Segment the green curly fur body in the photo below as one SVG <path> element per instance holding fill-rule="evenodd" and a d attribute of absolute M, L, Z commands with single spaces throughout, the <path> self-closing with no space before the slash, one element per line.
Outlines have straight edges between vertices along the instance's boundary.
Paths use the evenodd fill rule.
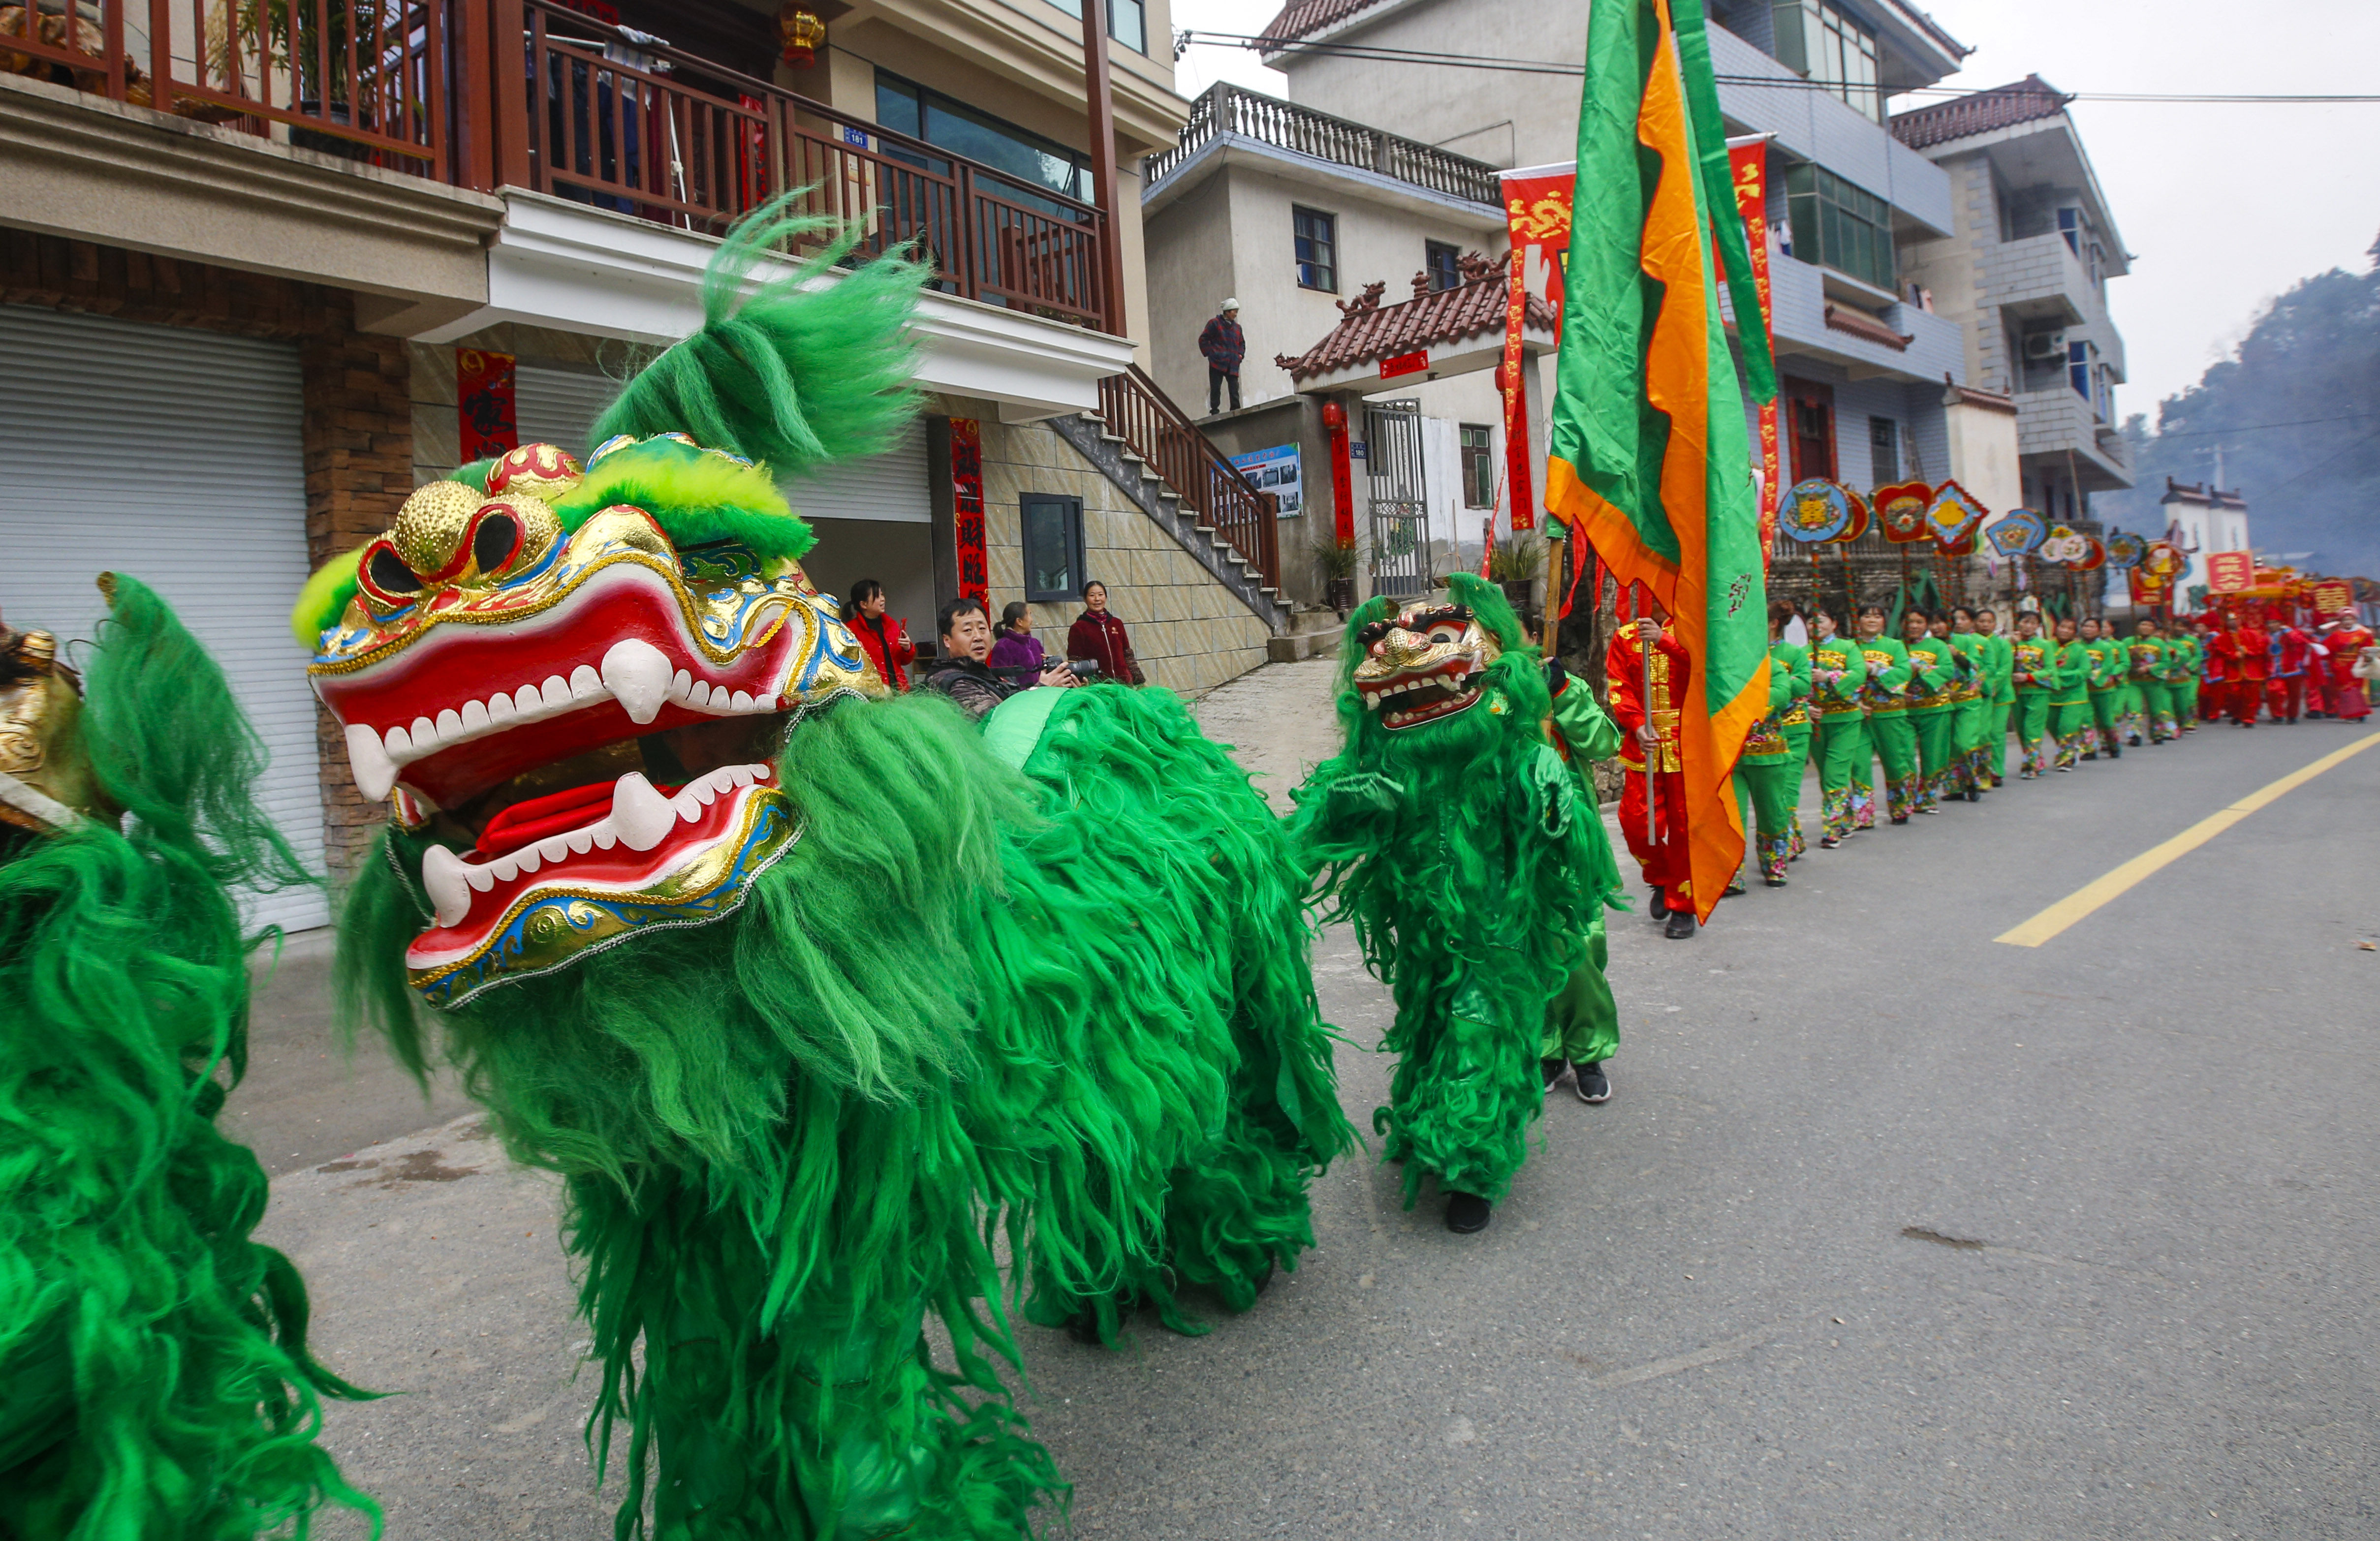
<path fill-rule="evenodd" d="M 108 798 L 128 817 L 39 837 L 0 827 L 0 1536 L 229 1541 L 287 1525 L 301 1536 L 324 1502 L 377 1513 L 316 1444 L 322 1396 L 362 1396 L 309 1356 L 305 1289 L 287 1258 L 249 1238 L 266 1205 L 267 1178 L 252 1151 L 225 1136 L 213 1122 L 245 1069 L 249 952 L 225 886 L 279 887 L 310 880 L 250 796 L 263 756 L 216 666 L 151 591 L 119 576 L 89 673 L 79 738 Z"/>
<path fill-rule="evenodd" d="M 1059 1478 L 1005 1400 L 999 1367 L 1018 1365 L 1014 1315 L 1050 1324 L 1089 1318 L 1111 1341 L 1135 1300 L 1192 1331 L 1187 1285 L 1236 1310 L 1311 1243 L 1305 1182 L 1349 1143 L 1303 953 L 1302 867 L 1246 780 L 1169 694 L 1103 686 L 1068 692 L 1021 775 L 994 759 L 954 708 L 934 697 L 839 704 L 790 730 L 776 778 L 800 807 L 803 835 L 732 917 L 708 928 L 655 934 L 443 1016 L 444 1046 L 516 1158 L 566 1176 L 566 1243 L 586 1267 L 582 1301 L 603 1367 L 594 1434 L 625 1418 L 633 1430 L 623 1535 L 650 1493 L 659 1535 L 1021 1535 Z M 358 884 L 342 932 L 341 977 L 415 1067 L 431 1055 L 397 960 L 422 916 L 406 889 L 419 852 L 398 839 L 405 882 L 383 862 Z M 947 1331 L 955 1356 L 933 1361 L 917 1327 L 929 1312 Z M 1018 1268 L 1003 1288 L 993 1243 L 1003 1236 Z"/>
<path fill-rule="evenodd" d="M 1399 1057 L 1388 1105 L 1374 1113 L 1388 1159 L 1404 1162 L 1403 1195 L 1410 1207 L 1428 1174 L 1447 1189 L 1500 1200 L 1524 1159 L 1526 1129 L 1542 1106 L 1536 1056 L 1548 1002 L 1586 955 L 1585 938 L 1605 898 L 1602 869 L 1579 821 L 1597 817 L 1592 805 L 1578 806 L 1570 772 L 1546 741 L 1541 723 L 1551 708 L 1538 659 L 1500 592 L 1481 579 L 1456 574 L 1450 585 L 1452 602 L 1468 605 L 1503 650 L 1487 671 L 1477 705 L 1417 729 L 1392 732 L 1364 708 L 1353 684 L 1364 626 L 1396 615 L 1394 604 L 1378 597 L 1351 614 L 1341 653 L 1337 709 L 1346 736 L 1341 754 L 1317 768 L 1300 792 L 1293 825 L 1307 857 L 1321 869 L 1319 898 L 1327 918 L 1351 921 L 1371 969 L 1390 985 L 1398 1011 L 1381 1047 Z"/>

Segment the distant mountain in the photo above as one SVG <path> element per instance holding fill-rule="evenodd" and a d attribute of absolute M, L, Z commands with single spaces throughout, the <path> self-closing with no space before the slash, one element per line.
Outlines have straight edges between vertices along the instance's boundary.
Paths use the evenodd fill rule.
<path fill-rule="evenodd" d="M 2373 269 L 2358 276 L 2337 269 L 2301 281 L 2258 320 L 2233 356 L 2211 366 L 2197 384 L 2160 403 L 2154 434 L 2137 413 L 2123 425 L 2139 479 L 2131 492 L 2095 496 L 2093 514 L 2107 523 L 2147 534 L 2161 533 L 2166 523 L 2157 506 L 2168 476 L 2184 483 L 2206 482 L 2216 474 L 2215 445 L 2222 445 L 2222 481 L 2245 496 L 2254 547 L 2270 556 L 2312 552 L 2309 565 L 2321 572 L 2380 577 L 2380 243 L 2374 243 Z"/>

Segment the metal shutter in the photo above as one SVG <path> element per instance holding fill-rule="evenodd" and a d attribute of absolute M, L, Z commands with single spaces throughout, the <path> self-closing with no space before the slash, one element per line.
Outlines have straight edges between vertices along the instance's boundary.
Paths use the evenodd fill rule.
<path fill-rule="evenodd" d="M 810 476 L 787 479 L 782 485 L 793 506 L 806 517 L 862 519 L 922 524 L 932 522 L 922 423 L 913 425 L 894 450 L 826 468 Z M 516 370 L 516 421 L 520 443 L 550 443 L 577 455 L 590 447 L 592 423 L 618 392 L 618 383 L 603 376 L 525 366 Z"/>
<path fill-rule="evenodd" d="M 117 569 L 138 577 L 164 596 L 226 672 L 235 695 L 271 753 L 260 800 L 309 868 L 322 869 L 322 815 L 313 698 L 285 617 L 307 572 L 299 369 L 296 346 L 0 304 L 0 612 L 13 626 L 50 628 L 63 638 L 90 638 L 105 608 L 91 581 L 99 571 Z M 319 889 L 254 896 L 243 906 L 250 920 L 298 929 L 328 924 L 327 902 Z"/>

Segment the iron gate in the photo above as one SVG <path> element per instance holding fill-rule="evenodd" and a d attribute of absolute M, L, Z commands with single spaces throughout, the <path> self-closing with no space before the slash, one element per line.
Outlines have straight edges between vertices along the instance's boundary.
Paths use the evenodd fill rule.
<path fill-rule="evenodd" d="M 1399 599 L 1425 594 L 1429 585 L 1427 494 L 1425 486 L 1421 421 L 1417 398 L 1374 403 L 1367 406 L 1366 437 L 1369 486 L 1372 593 Z"/>

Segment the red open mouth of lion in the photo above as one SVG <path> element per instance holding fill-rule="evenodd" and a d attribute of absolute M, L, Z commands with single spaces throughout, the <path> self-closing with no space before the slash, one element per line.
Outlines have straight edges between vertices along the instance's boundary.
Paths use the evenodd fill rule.
<path fill-rule="evenodd" d="M 1475 704 L 1481 695 L 1476 679 L 1484 666 L 1475 654 L 1460 653 L 1437 664 L 1373 680 L 1358 678 L 1354 683 L 1367 710 L 1377 711 L 1383 727 L 1392 730 L 1409 728 L 1453 715 Z"/>

